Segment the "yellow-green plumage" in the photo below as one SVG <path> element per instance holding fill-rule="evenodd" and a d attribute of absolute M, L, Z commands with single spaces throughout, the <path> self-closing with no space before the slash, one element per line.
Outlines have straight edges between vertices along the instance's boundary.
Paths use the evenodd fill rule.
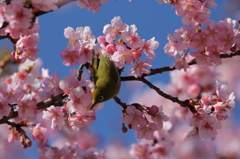
<path fill-rule="evenodd" d="M 91 109 L 97 104 L 108 100 L 116 96 L 119 92 L 121 84 L 121 82 L 119 74 L 114 64 L 108 57 L 101 54 L 100 54 L 98 58 L 93 51 L 93 57 L 92 61 L 93 75 L 94 80 L 95 88 L 92 95 L 92 104 L 90 109 Z"/>

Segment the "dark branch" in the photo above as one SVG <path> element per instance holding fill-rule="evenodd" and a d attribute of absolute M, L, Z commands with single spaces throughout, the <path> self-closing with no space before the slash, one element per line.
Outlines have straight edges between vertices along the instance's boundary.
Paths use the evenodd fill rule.
<path fill-rule="evenodd" d="M 144 83 L 150 88 L 154 90 L 160 95 L 165 98 L 171 100 L 173 102 L 177 103 L 183 107 L 187 107 L 194 113 L 196 113 L 197 112 L 194 107 L 194 106 L 190 104 L 190 100 L 180 101 L 182 100 L 180 100 L 176 97 L 172 97 L 171 95 L 167 94 L 162 91 L 157 87 L 150 82 L 144 78 L 141 78 L 141 81 Z"/>
<path fill-rule="evenodd" d="M 44 101 L 37 103 L 37 109 L 42 109 L 50 107 L 52 105 L 56 106 L 60 106 L 64 105 L 64 100 L 68 95 L 65 94 L 65 96 L 63 93 L 56 96 L 53 96 Z"/>
<path fill-rule="evenodd" d="M 127 104 L 126 104 L 122 102 L 121 103 L 120 97 L 119 99 L 116 95 L 113 99 L 115 100 L 115 102 L 121 106 L 122 106 L 123 109 L 126 109 L 127 108 Z"/>
<path fill-rule="evenodd" d="M 166 72 L 176 70 L 175 66 L 168 66 L 164 67 L 155 69 L 150 69 L 151 73 L 150 71 L 150 74 L 145 74 L 141 77 L 152 76 L 150 75 L 160 74 L 164 72 Z M 220 58 L 224 59 L 225 58 L 230 58 L 235 56 L 239 56 L 240 54 L 240 50 L 237 51 L 229 54 L 222 54 L 221 53 Z M 123 76 L 125 77 L 121 77 L 121 81 L 127 81 L 140 80 L 138 79 L 133 76 Z M 193 60 L 188 63 L 189 65 L 193 65 L 196 64 L 196 60 L 195 59 Z"/>
<path fill-rule="evenodd" d="M 9 125 L 14 126 L 10 123 L 13 123 L 8 121 L 8 120 L 18 117 L 18 112 L 16 111 L 14 111 L 11 115 L 7 116 L 3 116 L 1 120 L 0 118 L 0 124 L 4 124 L 7 123 Z"/>

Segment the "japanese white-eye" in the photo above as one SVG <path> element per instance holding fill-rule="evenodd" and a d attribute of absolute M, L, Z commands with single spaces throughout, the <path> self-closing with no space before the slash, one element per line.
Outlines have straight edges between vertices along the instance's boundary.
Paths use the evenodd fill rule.
<path fill-rule="evenodd" d="M 116 68 L 114 63 L 106 56 L 102 54 L 96 55 L 94 51 L 93 50 L 92 67 L 92 71 L 95 88 L 92 95 L 92 104 L 90 108 L 91 109 L 97 104 L 108 100 L 116 96 L 119 92 L 121 84 L 120 76 L 117 69 Z"/>

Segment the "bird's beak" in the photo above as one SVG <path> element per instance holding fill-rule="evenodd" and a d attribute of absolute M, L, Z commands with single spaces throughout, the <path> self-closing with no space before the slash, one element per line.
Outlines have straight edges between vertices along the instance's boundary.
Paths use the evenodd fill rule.
<path fill-rule="evenodd" d="M 90 111 L 97 103 L 93 100 L 92 100 L 92 104 L 90 108 Z"/>

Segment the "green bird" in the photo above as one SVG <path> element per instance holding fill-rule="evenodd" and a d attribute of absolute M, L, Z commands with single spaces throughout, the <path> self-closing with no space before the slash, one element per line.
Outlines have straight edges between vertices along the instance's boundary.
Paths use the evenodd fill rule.
<path fill-rule="evenodd" d="M 97 104 L 108 100 L 116 96 L 119 92 L 121 85 L 121 81 L 120 76 L 117 69 L 116 68 L 114 63 L 106 56 L 102 54 L 101 53 L 98 57 L 95 53 L 93 49 L 92 66 L 92 71 L 95 88 L 92 95 L 92 104 L 90 108 L 91 109 Z"/>

